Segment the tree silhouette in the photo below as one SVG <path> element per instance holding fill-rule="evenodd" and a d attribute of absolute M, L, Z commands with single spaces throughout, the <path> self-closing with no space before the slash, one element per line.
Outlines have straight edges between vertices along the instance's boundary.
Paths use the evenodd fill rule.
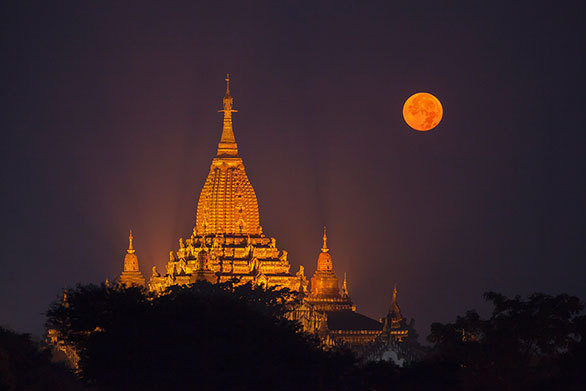
<path fill-rule="evenodd" d="M 0 327 L 0 391 L 25 390 L 29 391 L 44 390 L 59 390 L 68 391 L 81 390 L 82 386 L 75 378 L 63 365 L 52 363 L 50 352 L 32 341 L 29 334 L 18 334 L 4 328 Z"/>
<path fill-rule="evenodd" d="M 68 291 L 66 300 L 53 303 L 48 312 L 47 328 L 56 330 L 65 342 L 75 348 L 79 355 L 80 374 L 88 384 L 95 384 L 104 389 L 182 389 L 187 385 L 206 390 L 243 389 L 297 389 L 305 387 L 309 389 L 350 389 L 349 375 L 354 371 L 354 357 L 345 353 L 323 351 L 316 337 L 301 332 L 298 325 L 283 318 L 292 294 L 286 290 L 252 288 L 251 284 L 236 286 L 232 283 L 214 284 L 203 282 L 187 286 L 174 286 L 158 297 L 137 287 L 80 286 Z"/>
<path fill-rule="evenodd" d="M 491 316 L 488 320 L 482 320 L 476 311 L 469 311 L 463 316 L 458 316 L 455 322 L 450 324 L 433 323 L 428 340 L 435 345 L 435 359 L 439 362 L 451 362 L 460 366 L 459 375 L 462 389 L 523 389 L 542 386 L 559 377 L 561 363 L 577 352 L 577 347 L 584 342 L 580 335 L 580 313 L 584 307 L 578 298 L 564 294 L 553 296 L 538 293 L 530 295 L 526 301 L 517 296 L 512 298 L 493 292 L 488 292 L 483 296 L 495 306 Z"/>
<path fill-rule="evenodd" d="M 525 299 L 488 292 L 483 296 L 494 305 L 489 319 L 483 319 L 473 310 L 457 317 L 454 323 L 433 323 L 428 339 L 433 345 L 428 356 L 401 369 L 388 362 L 372 362 L 358 365 L 354 355 L 343 351 L 324 350 L 316 337 L 301 332 L 298 324 L 286 320 L 284 315 L 297 301 L 295 295 L 287 290 L 253 288 L 250 284 L 238 286 L 232 282 L 217 284 L 202 282 L 187 286 L 175 286 L 157 296 L 137 287 L 80 286 L 68 291 L 67 299 L 53 303 L 48 312 L 47 327 L 56 331 L 64 341 L 79 353 L 80 374 L 87 383 L 105 390 L 199 389 L 204 390 L 248 389 L 369 390 L 405 389 L 410 390 L 545 390 L 550 389 L 581 390 L 585 382 L 584 368 L 586 363 L 586 317 L 579 315 L 584 307 L 578 298 L 566 295 L 534 294 Z"/>

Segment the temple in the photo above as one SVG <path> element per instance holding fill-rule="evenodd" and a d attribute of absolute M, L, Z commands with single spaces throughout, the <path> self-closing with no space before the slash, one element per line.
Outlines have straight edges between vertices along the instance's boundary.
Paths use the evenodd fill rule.
<path fill-rule="evenodd" d="M 257 197 L 246 173 L 243 161 L 239 154 L 232 123 L 233 99 L 230 93 L 229 74 L 226 79 L 226 93 L 223 99 L 223 128 L 216 156 L 212 161 L 209 173 L 199 197 L 194 229 L 186 239 L 180 238 L 177 251 L 171 251 L 165 272 L 161 274 L 154 268 L 149 284 L 150 290 L 161 291 L 170 285 L 191 283 L 201 280 L 207 280 L 211 282 L 224 282 L 237 277 L 242 284 L 251 281 L 268 286 L 281 286 L 296 290 L 301 286 L 306 290 L 307 280 L 303 274 L 291 275 L 287 251 L 278 249 L 276 239 L 265 235 L 260 224 Z"/>
<path fill-rule="evenodd" d="M 355 311 L 356 309 L 348 294 L 346 276 L 344 280 L 344 291 L 341 295 L 339 287 L 339 281 L 334 271 L 333 266 L 332 258 L 327 247 L 327 236 L 326 229 L 324 226 L 323 245 L 317 261 L 317 268 L 311 280 L 311 291 L 310 295 L 306 297 L 306 301 L 312 305 L 316 310 L 326 312 L 346 310 L 350 310 Z"/>
<path fill-rule="evenodd" d="M 118 283 L 124 285 L 128 286 L 135 285 L 144 287 L 146 286 L 145 279 L 139 269 L 138 258 L 133 247 L 133 239 L 132 230 L 130 230 L 129 237 L 129 247 L 125 256 L 124 261 L 124 266 L 122 274 L 118 277 Z"/>
<path fill-rule="evenodd" d="M 324 226 L 323 245 L 317 260 L 316 270 L 311 280 L 311 293 L 304 298 L 304 303 L 315 312 L 321 315 L 319 325 L 316 331 L 327 346 L 344 345 L 358 351 L 363 347 L 378 340 L 385 343 L 389 341 L 394 342 L 400 342 L 407 334 L 401 313 L 396 301 L 397 292 L 395 287 L 391 309 L 383 319 L 377 320 L 356 312 L 357 308 L 349 296 L 346 272 L 344 278 L 341 292 L 339 288 L 339 281 L 334 269 L 334 264 L 327 243 L 327 232 Z"/>
<path fill-rule="evenodd" d="M 274 286 L 285 287 L 300 293 L 303 299 L 300 305 L 289 313 L 288 317 L 301 323 L 305 331 L 318 334 L 327 346 L 342 344 L 355 348 L 383 339 L 387 341 L 400 341 L 408 334 L 396 300 L 396 287 L 394 292 L 391 308 L 384 318 L 376 320 L 356 312 L 356 306 L 349 296 L 347 279 L 345 273 L 341 292 L 327 243 L 327 233 L 324 226 L 323 244 L 318 256 L 316 270 L 311 279 L 311 291 L 302 265 L 296 274 L 292 274 L 287 251 L 278 249 L 276 238 L 265 235 L 262 229 L 256 193 L 246 173 L 243 161 L 239 154 L 232 121 L 234 101 L 230 93 L 230 80 L 227 74 L 225 95 L 223 99 L 223 125 L 221 137 L 207 177 L 197 203 L 194 227 L 187 238 L 179 238 L 177 250 L 170 252 L 165 269 L 161 274 L 154 266 L 147 286 L 151 291 L 160 292 L 173 285 L 185 285 L 200 281 L 215 283 L 236 279 L 242 284 L 250 282 L 255 285 L 267 287 Z M 132 232 L 129 247 L 124 262 L 124 270 L 119 279 L 119 284 L 145 286 L 145 281 L 138 267 L 138 259 L 132 246 Z"/>

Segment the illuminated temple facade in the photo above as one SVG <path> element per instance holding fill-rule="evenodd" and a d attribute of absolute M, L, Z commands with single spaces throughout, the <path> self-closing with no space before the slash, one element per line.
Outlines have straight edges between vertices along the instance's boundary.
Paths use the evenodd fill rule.
<path fill-rule="evenodd" d="M 132 231 L 130 231 L 129 238 L 129 247 L 125 256 L 124 261 L 124 265 L 122 274 L 118 277 L 118 283 L 124 285 L 128 286 L 133 285 L 146 286 L 146 282 L 144 277 L 139 269 L 138 258 L 133 247 L 133 240 Z"/>
<path fill-rule="evenodd" d="M 198 201 L 194 228 L 188 237 L 179 239 L 177 251 L 171 251 L 165 270 L 160 272 L 153 266 L 151 277 L 147 285 L 138 267 L 138 260 L 132 245 L 132 233 L 124 264 L 124 271 L 117 280 L 122 284 L 147 286 L 151 291 L 160 292 L 170 286 L 188 284 L 204 280 L 212 283 L 223 282 L 236 278 L 242 283 L 251 282 L 256 285 L 285 287 L 302 294 L 302 304 L 289 314 L 290 319 L 299 321 L 306 331 L 317 333 L 328 346 L 343 343 L 352 346 L 364 345 L 384 336 L 398 342 L 407 335 L 399 308 L 396 302 L 396 289 L 389 313 L 378 321 L 357 313 L 355 306 L 350 298 L 345 273 L 341 292 L 327 244 L 327 235 L 324 227 L 323 244 L 317 260 L 317 268 L 311 279 L 311 291 L 302 265 L 293 275 L 287 251 L 278 249 L 276 239 L 263 233 L 256 194 L 246 173 L 243 161 L 239 154 L 232 123 L 233 99 L 230 94 L 229 77 L 223 102 L 223 128 L 216 156 L 213 160 Z"/>
<path fill-rule="evenodd" d="M 306 289 L 308 283 L 302 273 L 294 276 L 290 272 L 291 266 L 287 259 L 287 252 L 278 249 L 276 239 L 265 235 L 260 224 L 257 197 L 246 173 L 243 161 L 239 155 L 232 124 L 233 102 L 229 88 L 229 79 L 227 79 L 227 88 L 223 103 L 224 116 L 222 133 L 216 156 L 212 161 L 211 167 L 198 201 L 195 226 L 189 237 L 179 239 L 178 251 L 171 251 L 165 272 L 160 274 L 155 268 L 149 283 L 150 290 L 160 291 L 171 285 L 192 283 L 201 280 L 213 282 L 224 282 L 234 278 L 240 279 L 241 283 L 253 282 L 270 286 L 279 285 L 293 290 Z"/>

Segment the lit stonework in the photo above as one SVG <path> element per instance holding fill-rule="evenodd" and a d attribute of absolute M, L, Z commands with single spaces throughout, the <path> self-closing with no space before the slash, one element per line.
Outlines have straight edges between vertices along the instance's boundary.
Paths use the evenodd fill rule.
<path fill-rule="evenodd" d="M 349 295 L 346 273 L 344 277 L 342 292 L 340 292 L 338 279 L 334 271 L 334 264 L 327 243 L 326 229 L 324 227 L 323 244 L 317 262 L 317 268 L 311 280 L 311 293 L 305 297 L 304 304 L 308 307 L 304 309 L 306 315 L 311 310 L 315 312 L 314 319 L 315 330 L 327 345 L 343 344 L 359 351 L 365 346 L 376 341 L 378 345 L 391 342 L 399 341 L 408 334 L 396 300 L 396 287 L 389 313 L 378 321 L 356 312 L 356 308 Z"/>
<path fill-rule="evenodd" d="M 300 289 L 305 290 L 308 283 L 301 269 L 295 276 L 291 274 L 287 251 L 278 249 L 275 238 L 265 236 L 260 225 L 258 204 L 255 192 L 246 174 L 242 159 L 239 155 L 232 124 L 233 102 L 229 87 L 229 77 L 227 77 L 226 95 L 223 100 L 223 128 L 216 156 L 212 161 L 211 168 L 200 195 L 196 213 L 195 226 L 190 236 L 185 239 L 180 238 L 178 250 L 170 253 L 164 276 L 154 269 L 149 285 L 152 290 L 159 291 L 176 284 L 188 284 L 202 279 L 221 282 L 237 277 L 242 284 L 251 281 L 257 284 L 269 286 L 279 285 L 296 291 Z"/>
<path fill-rule="evenodd" d="M 48 329 L 45 339 L 46 343 L 50 346 L 52 346 L 54 360 L 66 362 L 68 366 L 78 372 L 79 370 L 79 360 L 80 360 L 78 352 L 70 345 L 66 344 L 61 334 L 56 329 Z M 63 295 L 62 306 L 67 309 L 69 306 L 67 290 L 63 290 Z"/>
<path fill-rule="evenodd" d="M 255 192 L 246 174 L 242 159 L 238 156 L 238 150 L 234 134 L 232 123 L 233 103 L 229 88 L 229 78 L 226 77 L 227 87 L 226 94 L 223 100 L 223 111 L 224 115 L 222 135 L 217 150 L 217 157 L 213 159 L 210 171 L 201 192 L 197 208 L 195 231 L 203 235 L 215 235 L 219 234 L 228 235 L 261 235 L 262 231 L 259 221 L 259 210 Z"/>
<path fill-rule="evenodd" d="M 302 300 L 286 315 L 288 319 L 298 321 L 306 332 L 317 334 L 327 346 L 343 344 L 359 352 L 380 352 L 407 337 L 407 330 L 397 302 L 397 291 L 395 287 L 390 308 L 386 316 L 378 321 L 357 312 L 348 292 L 348 284 L 345 272 L 341 293 L 332 258 L 327 245 L 327 235 L 324 227 L 323 244 L 317 260 L 317 268 L 311 279 L 311 293 L 307 290 L 308 282 L 302 265 L 294 276 L 290 271 L 287 251 L 278 249 L 276 239 L 265 236 L 260 225 L 259 209 L 255 192 L 246 174 L 242 159 L 239 155 L 232 124 L 233 102 L 227 77 L 226 95 L 223 100 L 223 128 L 216 156 L 213 160 L 198 201 L 194 228 L 187 239 L 180 238 L 177 251 L 171 251 L 164 271 L 160 274 L 154 266 L 147 288 L 160 293 L 170 286 L 191 284 L 198 281 L 223 282 L 237 278 L 241 284 L 251 282 L 257 286 L 275 286 L 284 287 L 298 293 Z M 128 248 L 124 260 L 124 267 L 117 284 L 145 286 L 145 280 L 140 270 L 137 256 L 133 246 L 133 237 L 130 231 Z M 75 351 L 65 344 L 56 330 L 48 330 L 47 341 L 58 351 L 63 353 L 72 367 L 76 369 L 79 358 Z M 68 306 L 67 297 L 64 293 L 63 306 Z M 92 333 L 100 330 L 96 328 L 85 333 Z"/>
<path fill-rule="evenodd" d="M 242 284 L 250 282 L 256 285 L 285 287 L 300 294 L 303 299 L 299 305 L 287 314 L 288 319 L 300 322 L 305 331 L 318 334 L 327 345 L 345 344 L 354 348 L 366 345 L 376 340 L 397 341 L 407 335 L 394 291 L 390 312 L 378 321 L 356 312 L 356 307 L 350 297 L 345 272 L 341 291 L 331 255 L 327 243 L 327 234 L 324 226 L 323 243 L 317 261 L 317 268 L 311 279 L 311 292 L 307 290 L 308 282 L 302 265 L 294 276 L 290 271 L 287 251 L 278 249 L 276 239 L 265 236 L 260 225 L 257 197 L 245 171 L 243 161 L 239 154 L 232 123 L 233 103 L 227 76 L 227 86 L 223 104 L 223 128 L 216 156 L 213 160 L 198 201 L 194 227 L 188 238 L 179 238 L 177 251 L 171 251 L 164 271 L 160 273 L 154 266 L 148 286 L 151 291 L 161 292 L 170 286 L 191 284 L 198 281 L 223 282 L 236 278 Z M 123 271 L 119 280 L 122 284 L 145 284 L 138 268 L 138 260 L 133 249 L 131 234 Z"/>
<path fill-rule="evenodd" d="M 139 269 L 138 258 L 133 247 L 133 240 L 132 231 L 130 231 L 129 238 L 129 247 L 125 256 L 124 261 L 124 268 L 122 274 L 119 276 L 118 281 L 119 284 L 128 286 L 135 285 L 146 287 L 145 279 Z"/>
<path fill-rule="evenodd" d="M 306 301 L 314 306 L 317 310 L 322 311 L 355 310 L 356 308 L 347 293 L 346 279 L 344 282 L 345 294 L 341 294 L 339 288 L 339 281 L 334 271 L 333 266 L 332 258 L 327 247 L 327 234 L 324 226 L 323 245 L 317 261 L 317 268 L 311 280 L 311 294 L 306 297 Z"/>
<path fill-rule="evenodd" d="M 397 287 L 395 284 L 393 291 L 392 301 L 388 312 L 385 318 L 382 319 L 383 323 L 383 331 L 391 336 L 393 336 L 396 340 L 400 341 L 407 336 L 407 331 L 404 326 L 404 319 L 398 305 L 397 298 Z"/>

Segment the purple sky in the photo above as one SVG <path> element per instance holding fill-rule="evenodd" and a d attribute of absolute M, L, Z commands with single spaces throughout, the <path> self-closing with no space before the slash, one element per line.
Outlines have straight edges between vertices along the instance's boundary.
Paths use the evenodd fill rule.
<path fill-rule="evenodd" d="M 59 3 L 39 2 L 38 7 L 11 4 L 3 24 L 2 197 L 2 235 L 0 279 L 0 324 L 41 335 L 46 307 L 66 286 L 112 279 L 120 273 L 130 226 L 142 271 L 149 278 L 152 264 L 162 268 L 180 236 L 188 236 L 194 223 L 195 206 L 220 138 L 225 72 L 232 75 L 231 90 L 235 100 L 234 129 L 247 172 L 257 194 L 265 233 L 277 238 L 277 246 L 288 251 L 295 272 L 302 263 L 308 275 L 314 272 L 324 224 L 328 226 L 328 243 L 339 278 L 347 270 L 350 293 L 361 313 L 377 318 L 387 312 L 394 282 L 399 286 L 399 302 L 406 317 L 416 319 L 419 333 L 426 337 L 430 321 L 450 321 L 468 308 L 486 309 L 481 296 L 487 290 L 523 295 L 537 291 L 574 294 L 586 300 L 585 113 L 585 9 L 581 2 L 469 2 L 351 2 L 347 1 L 237 2 L 205 7 L 195 2 L 136 1 Z M 436 129 L 427 133 L 411 131 L 401 117 L 402 104 L 412 93 L 430 91 L 442 101 L 445 117 Z"/>

